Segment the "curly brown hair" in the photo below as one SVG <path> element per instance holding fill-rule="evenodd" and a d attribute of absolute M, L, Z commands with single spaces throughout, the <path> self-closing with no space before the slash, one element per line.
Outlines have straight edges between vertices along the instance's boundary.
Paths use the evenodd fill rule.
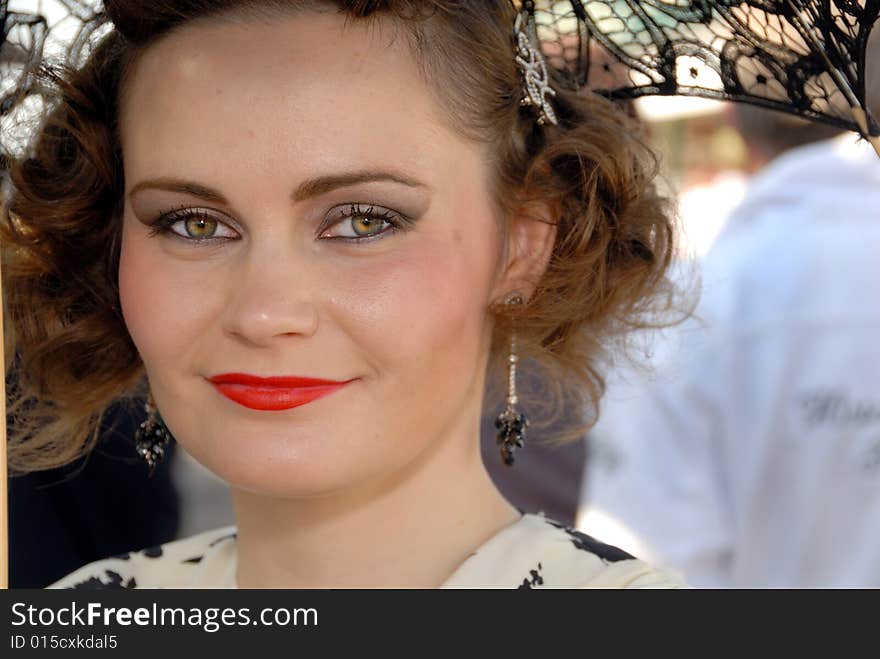
<path fill-rule="evenodd" d="M 667 274 L 674 250 L 674 226 L 669 204 L 655 189 L 656 159 L 628 114 L 600 96 L 554 86 L 558 125 L 537 126 L 533 112 L 520 106 L 522 80 L 515 64 L 511 34 L 517 7 L 509 0 L 328 0 L 322 3 L 360 21 L 384 16 L 400 24 L 451 125 L 468 138 L 490 145 L 495 153 L 492 194 L 502 217 L 527 216 L 536 203 L 552 210 L 557 229 L 553 253 L 532 297 L 515 312 L 490 309 L 496 320 L 491 353 L 488 402 L 496 404 L 509 331 L 515 326 L 520 352 L 545 371 L 541 381 L 550 387 L 526 400 L 531 417 L 535 403 L 542 403 L 547 422 L 570 396 L 588 412 L 584 424 L 569 429 L 564 438 L 579 436 L 596 416 L 604 385 L 600 365 L 610 343 L 634 329 L 656 325 L 672 305 L 672 289 Z M 124 184 L 117 115 L 126 75 L 141 52 L 165 34 L 195 20 L 222 15 L 262 16 L 314 7 L 316 3 L 299 0 L 108 0 L 105 6 L 114 26 L 79 69 L 46 69 L 43 74 L 58 96 L 28 153 L 11 167 L 13 191 L 2 225 L 8 341 L 6 362 L 12 366 L 9 411 L 12 419 L 8 465 L 15 471 L 42 469 L 68 463 L 93 448 L 103 414 L 111 402 L 136 396 L 144 379 L 142 363 L 121 315 L 117 282 Z"/>

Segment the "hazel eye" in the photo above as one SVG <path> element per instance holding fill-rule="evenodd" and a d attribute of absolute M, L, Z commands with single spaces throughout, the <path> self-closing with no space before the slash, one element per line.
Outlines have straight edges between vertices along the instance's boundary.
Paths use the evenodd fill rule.
<path fill-rule="evenodd" d="M 209 242 L 220 240 L 235 239 L 239 237 L 238 233 L 224 222 L 209 214 L 201 209 L 186 209 L 168 215 L 160 220 L 158 230 L 192 242 Z"/>
<path fill-rule="evenodd" d="M 356 237 L 354 238 L 368 237 L 382 232 L 382 230 L 390 224 L 387 220 L 363 215 L 358 216 L 346 219 L 337 223 L 336 227 L 342 229 L 334 235 L 342 237 Z M 351 228 L 349 232 L 343 230 L 347 227 Z"/>
<path fill-rule="evenodd" d="M 351 205 L 340 213 L 340 218 L 321 234 L 322 238 L 338 239 L 356 241 L 372 238 L 399 228 L 401 222 L 397 221 L 394 212 L 385 210 L 377 211 L 371 205 L 366 211 L 355 205 Z"/>
<path fill-rule="evenodd" d="M 211 218 L 196 217 L 198 218 L 189 218 L 183 221 L 183 223 L 186 233 L 193 238 L 201 239 L 213 237 L 217 230 L 218 222 Z"/>

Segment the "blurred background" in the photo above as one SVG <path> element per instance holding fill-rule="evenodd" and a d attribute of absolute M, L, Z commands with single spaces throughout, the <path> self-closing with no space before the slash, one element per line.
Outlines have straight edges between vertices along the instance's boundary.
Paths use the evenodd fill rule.
<path fill-rule="evenodd" d="M 484 459 L 499 487 L 520 509 L 544 513 L 638 556 L 680 571 L 691 584 L 708 587 L 880 587 L 880 234 L 880 158 L 853 134 L 758 108 L 695 98 L 645 97 L 626 109 L 641 121 L 661 157 L 660 185 L 676 198 L 681 232 L 676 272 L 683 290 L 700 295 L 693 317 L 678 327 L 634 337 L 631 361 L 622 357 L 608 366 L 609 389 L 599 422 L 588 437 L 560 448 L 532 441 L 509 470 L 499 463 L 492 423 L 499 410 L 488 411 L 483 424 Z M 10 486 L 11 587 L 43 587 L 88 561 L 234 523 L 227 487 L 177 446 L 151 479 L 134 454 L 134 432 L 144 413 L 123 408 L 113 409 L 97 452 L 69 468 L 12 479 Z M 65 58 L 72 44 L 81 58 L 109 27 L 95 17 L 93 3 L 74 0 L 2 0 L 4 42 L 0 55 L 0 156 L 21 154 L 43 106 L 38 89 L 21 103 L 12 91 L 27 86 L 35 53 Z M 880 52 L 875 38 L 868 48 L 868 96 L 874 112 L 880 111 Z M 582 410 L 565 409 L 557 426 L 580 419 Z M 519 377 L 538 378 L 525 364 Z"/>

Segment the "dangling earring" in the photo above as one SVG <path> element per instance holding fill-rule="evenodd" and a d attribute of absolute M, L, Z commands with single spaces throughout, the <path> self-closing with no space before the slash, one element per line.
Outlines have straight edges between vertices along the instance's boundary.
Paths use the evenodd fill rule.
<path fill-rule="evenodd" d="M 510 340 L 510 349 L 508 359 L 508 386 L 507 405 L 505 409 L 496 419 L 495 426 L 498 431 L 497 440 L 502 461 L 505 465 L 510 466 L 514 464 L 514 452 L 516 448 L 522 448 L 526 437 L 525 429 L 529 425 L 525 414 L 518 412 L 516 408 L 518 401 L 516 390 L 516 365 L 518 358 L 516 351 L 516 334 L 512 329 Z M 509 294 L 505 301 L 505 305 L 518 305 L 523 303 L 523 297 L 517 292 Z"/>
<path fill-rule="evenodd" d="M 140 424 L 135 436 L 136 453 L 147 463 L 150 475 L 154 473 L 156 466 L 164 459 L 166 445 L 171 441 L 173 437 L 161 417 L 150 392 L 145 403 L 145 409 L 148 414 L 147 419 Z"/>

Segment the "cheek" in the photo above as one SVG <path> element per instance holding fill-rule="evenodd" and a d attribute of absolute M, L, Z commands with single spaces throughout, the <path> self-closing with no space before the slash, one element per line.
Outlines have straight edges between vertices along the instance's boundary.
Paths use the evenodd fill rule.
<path fill-rule="evenodd" d="M 149 259 L 145 258 L 143 252 L 137 249 L 130 230 L 126 227 L 123 231 L 118 274 L 120 304 L 127 328 L 137 348 L 143 356 L 146 340 L 151 336 L 150 327 L 149 298 L 153 289 L 148 276 L 150 269 Z"/>
<path fill-rule="evenodd" d="M 194 289 L 185 272 L 177 272 L 172 263 L 157 247 L 154 241 L 136 228 L 127 227 L 123 230 L 118 277 L 121 309 L 129 332 L 148 370 L 151 363 L 176 358 L 189 342 L 193 341 L 201 310 L 206 302 L 205 292 Z"/>
<path fill-rule="evenodd" d="M 462 376 L 476 366 L 485 328 L 488 299 L 494 263 L 489 239 L 459 243 L 451 235 L 442 239 L 414 241 L 399 253 L 363 268 L 354 282 L 336 289 L 346 291 L 345 296 L 336 298 L 335 303 L 345 309 L 349 319 L 358 321 L 348 332 L 357 337 L 368 359 L 375 359 L 374 368 L 387 372 L 392 369 L 402 379 L 415 382 L 425 370 L 430 370 L 432 375 L 452 371 Z"/>

